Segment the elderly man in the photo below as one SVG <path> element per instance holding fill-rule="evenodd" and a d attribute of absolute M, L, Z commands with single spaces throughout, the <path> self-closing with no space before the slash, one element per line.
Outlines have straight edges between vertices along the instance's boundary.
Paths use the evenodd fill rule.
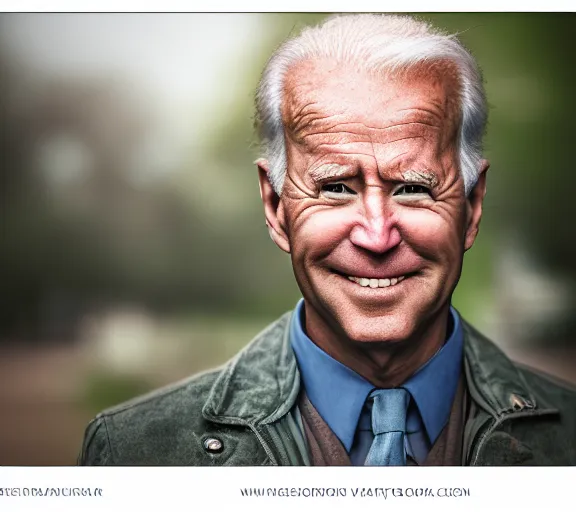
<path fill-rule="evenodd" d="M 494 345 L 463 320 L 450 303 L 461 272 L 463 255 L 475 242 L 481 218 L 488 162 L 480 156 L 487 111 L 481 78 L 473 58 L 456 39 L 410 17 L 375 15 L 335 16 L 280 46 L 266 66 L 257 92 L 257 117 L 265 154 L 257 163 L 268 232 L 276 244 L 291 256 L 294 273 L 303 297 L 293 312 L 280 317 L 226 366 L 101 413 L 87 428 L 80 464 L 126 465 L 576 465 L 576 391 L 514 364 Z"/>

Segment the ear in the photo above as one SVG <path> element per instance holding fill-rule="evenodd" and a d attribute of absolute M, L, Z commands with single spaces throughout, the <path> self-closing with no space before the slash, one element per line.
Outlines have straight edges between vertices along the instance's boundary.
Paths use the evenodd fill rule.
<path fill-rule="evenodd" d="M 273 188 L 268 177 L 269 169 L 268 161 L 259 158 L 255 163 L 257 164 L 259 181 L 260 193 L 264 208 L 266 223 L 270 236 L 279 248 L 290 254 L 290 244 L 285 227 L 284 208 L 280 198 Z"/>
<path fill-rule="evenodd" d="M 486 177 L 489 166 L 489 162 L 486 160 L 481 160 L 480 165 L 480 173 L 477 182 L 474 187 L 470 192 L 466 200 L 467 204 L 467 223 L 465 241 L 465 251 L 471 248 L 477 236 L 482 215 L 483 202 L 486 191 Z"/>

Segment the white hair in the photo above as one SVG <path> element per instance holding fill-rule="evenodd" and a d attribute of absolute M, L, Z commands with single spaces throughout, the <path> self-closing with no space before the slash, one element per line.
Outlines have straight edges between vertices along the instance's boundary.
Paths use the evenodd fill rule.
<path fill-rule="evenodd" d="M 406 70 L 419 64 L 447 60 L 455 64 L 459 80 L 460 119 L 459 138 L 459 162 L 466 195 L 470 192 L 478 179 L 482 154 L 482 141 L 487 119 L 487 107 L 481 74 L 473 57 L 455 36 L 446 34 L 427 23 L 408 16 L 372 14 L 331 16 L 319 25 L 305 28 L 298 36 L 284 42 L 271 57 L 263 71 L 256 95 L 256 121 L 264 154 L 269 166 L 269 179 L 275 191 L 280 195 L 283 185 L 287 164 L 284 129 L 282 121 L 282 107 L 285 77 L 290 68 L 298 62 L 308 59 L 330 58 L 347 63 L 352 63 L 366 70 Z"/>

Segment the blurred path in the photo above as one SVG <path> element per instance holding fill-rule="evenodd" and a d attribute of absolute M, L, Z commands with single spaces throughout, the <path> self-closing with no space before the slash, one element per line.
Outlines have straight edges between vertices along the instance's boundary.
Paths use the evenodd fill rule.
<path fill-rule="evenodd" d="M 16 347 L 0 347 L 0 465 L 74 465 L 80 445 L 84 428 L 89 419 L 90 414 L 79 407 L 75 394 L 81 387 L 84 366 L 80 352 L 76 347 L 68 345 L 52 345 L 46 346 L 37 345 Z"/>

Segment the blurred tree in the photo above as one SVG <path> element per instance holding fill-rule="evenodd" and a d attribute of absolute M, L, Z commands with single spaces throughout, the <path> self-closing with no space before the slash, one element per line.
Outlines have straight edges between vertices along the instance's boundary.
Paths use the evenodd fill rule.
<path fill-rule="evenodd" d="M 7 107 L 0 121 L 2 174 L 2 249 L 0 256 L 2 291 L 0 299 L 0 339 L 24 339 L 73 338 L 78 319 L 88 311 L 125 302 L 142 304 L 160 311 L 187 304 L 201 304 L 223 285 L 200 280 L 201 268 L 194 272 L 195 264 L 210 259 L 200 248 L 210 236 L 209 227 L 197 220 L 201 215 L 170 182 L 156 183 L 151 187 L 139 186 L 134 180 L 132 167 L 154 120 L 134 91 L 106 82 L 40 82 L 21 75 L 4 58 L 2 68 L 9 79 L 1 81 L 1 93 Z M 226 295 L 218 294 L 218 300 L 226 304 Z"/>

